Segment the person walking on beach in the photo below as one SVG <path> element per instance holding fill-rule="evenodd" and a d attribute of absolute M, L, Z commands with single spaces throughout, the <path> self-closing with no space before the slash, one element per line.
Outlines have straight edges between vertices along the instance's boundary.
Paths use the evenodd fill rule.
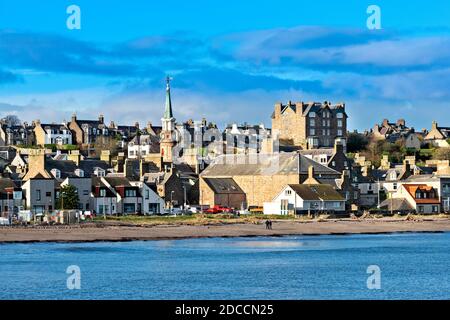
<path fill-rule="evenodd" d="M 269 229 L 272 230 L 272 222 L 273 221 L 269 220 Z"/>
<path fill-rule="evenodd" d="M 266 223 L 266 229 L 270 229 L 269 223 L 270 224 L 269 220 L 266 220 L 265 225 Z"/>

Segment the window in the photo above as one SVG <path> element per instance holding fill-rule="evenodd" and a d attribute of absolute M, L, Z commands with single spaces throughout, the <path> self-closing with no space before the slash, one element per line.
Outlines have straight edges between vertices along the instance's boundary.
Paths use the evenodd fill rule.
<path fill-rule="evenodd" d="M 393 189 L 396 190 L 397 190 L 397 183 L 393 183 Z"/>
<path fill-rule="evenodd" d="M 106 197 L 106 190 L 104 189 L 100 189 L 100 197 Z"/>
<path fill-rule="evenodd" d="M 432 211 L 433 213 L 437 213 L 438 211 L 438 206 L 432 206 Z"/>
<path fill-rule="evenodd" d="M 105 172 L 104 170 L 100 168 L 96 168 L 94 171 L 94 175 L 96 175 L 98 177 L 103 177 L 105 176 Z"/>
<path fill-rule="evenodd" d="M 103 214 L 110 213 L 108 209 L 109 209 L 109 206 L 107 205 L 103 205 L 101 204 L 97 207 L 99 207 L 99 214 Z"/>
<path fill-rule="evenodd" d="M 343 113 L 337 113 L 336 117 L 339 119 L 342 119 L 343 117 Z"/>
<path fill-rule="evenodd" d="M 83 176 L 84 178 L 84 171 L 81 169 L 76 169 L 75 171 L 75 175 L 82 178 Z"/>
<path fill-rule="evenodd" d="M 36 199 L 37 201 L 41 201 L 41 190 L 36 190 Z"/>
<path fill-rule="evenodd" d="M 51 197 L 51 192 L 46 192 L 46 197 Z"/>
<path fill-rule="evenodd" d="M 343 130 L 339 129 L 338 128 L 337 133 L 338 136 L 342 136 L 342 131 Z"/>
<path fill-rule="evenodd" d="M 341 119 L 340 118 L 337 122 L 338 127 L 342 127 L 343 125 L 343 123 Z"/>
<path fill-rule="evenodd" d="M 124 206 L 124 213 L 134 213 L 136 212 L 135 208 L 135 204 L 133 203 L 125 203 Z"/>
<path fill-rule="evenodd" d="M 136 190 L 130 189 L 126 190 L 125 191 L 125 197 L 136 197 Z"/>
<path fill-rule="evenodd" d="M 327 122 L 324 118 L 322 121 L 322 126 L 326 126 L 327 124 Z"/>
<path fill-rule="evenodd" d="M 56 169 L 51 169 L 51 172 L 53 176 L 57 179 L 60 179 L 61 177 L 61 172 L 60 170 L 55 168 Z"/>
<path fill-rule="evenodd" d="M 315 130 L 316 129 L 312 128 L 310 130 L 310 135 L 315 135 Z"/>
<path fill-rule="evenodd" d="M 424 213 L 424 206 L 420 206 L 418 207 L 419 213 Z"/>
<path fill-rule="evenodd" d="M 148 201 L 149 197 L 149 191 L 147 188 L 145 191 L 145 199 L 147 199 Z"/>
<path fill-rule="evenodd" d="M 148 206 L 148 211 L 151 213 L 159 213 L 160 211 L 159 203 L 149 203 Z"/>
<path fill-rule="evenodd" d="M 89 195 L 89 190 L 83 190 L 83 195 L 85 195 L 85 196 Z"/>
<path fill-rule="evenodd" d="M 289 189 L 285 191 L 285 195 L 291 195 L 292 191 L 292 190 Z"/>
<path fill-rule="evenodd" d="M 316 119 L 312 118 L 310 120 L 310 126 L 313 127 L 315 126 L 315 120 Z"/>
<path fill-rule="evenodd" d="M 310 119 L 311 118 L 317 117 L 316 116 L 315 112 L 310 112 L 309 115 Z"/>

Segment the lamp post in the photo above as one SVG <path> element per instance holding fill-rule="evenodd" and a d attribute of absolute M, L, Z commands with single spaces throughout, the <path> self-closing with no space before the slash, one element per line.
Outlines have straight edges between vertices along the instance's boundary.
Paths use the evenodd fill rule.
<path fill-rule="evenodd" d="M 103 216 L 104 220 L 106 220 L 106 213 L 105 206 L 105 202 L 106 190 L 102 197 L 103 201 L 102 200 L 103 204 L 102 206 Z"/>
<path fill-rule="evenodd" d="M 7 211 L 9 224 L 11 227 L 12 223 L 12 216 L 10 212 L 9 194 L 9 192 L 7 192 Z"/>
<path fill-rule="evenodd" d="M 173 214 L 173 197 L 174 191 L 172 190 L 170 194 L 171 196 L 170 195 L 170 200 L 171 214 Z"/>
<path fill-rule="evenodd" d="M 380 209 L 380 181 L 378 178 L 377 187 L 378 203 L 377 207 L 379 211 Z"/>
<path fill-rule="evenodd" d="M 187 205 L 186 192 L 186 187 L 187 186 L 183 185 L 184 196 L 184 200 L 183 209 L 185 210 Z"/>

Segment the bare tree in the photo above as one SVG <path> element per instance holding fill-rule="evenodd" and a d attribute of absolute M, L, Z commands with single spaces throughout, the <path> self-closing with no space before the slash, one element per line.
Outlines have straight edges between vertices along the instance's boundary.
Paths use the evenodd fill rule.
<path fill-rule="evenodd" d="M 15 115 L 13 115 L 9 114 L 11 115 L 6 115 L 5 117 L 1 119 L 1 121 L 9 126 L 14 126 L 19 125 L 21 124 L 21 120 Z"/>

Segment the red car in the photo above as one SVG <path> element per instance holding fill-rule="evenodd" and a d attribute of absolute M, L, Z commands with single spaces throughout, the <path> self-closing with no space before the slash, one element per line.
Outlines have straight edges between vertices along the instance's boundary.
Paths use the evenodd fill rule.
<path fill-rule="evenodd" d="M 213 213 L 213 214 L 225 212 L 223 213 L 232 213 L 233 211 L 233 209 L 227 207 L 219 206 L 221 205 L 216 205 L 212 207 L 211 207 L 204 211 L 207 213 Z"/>

